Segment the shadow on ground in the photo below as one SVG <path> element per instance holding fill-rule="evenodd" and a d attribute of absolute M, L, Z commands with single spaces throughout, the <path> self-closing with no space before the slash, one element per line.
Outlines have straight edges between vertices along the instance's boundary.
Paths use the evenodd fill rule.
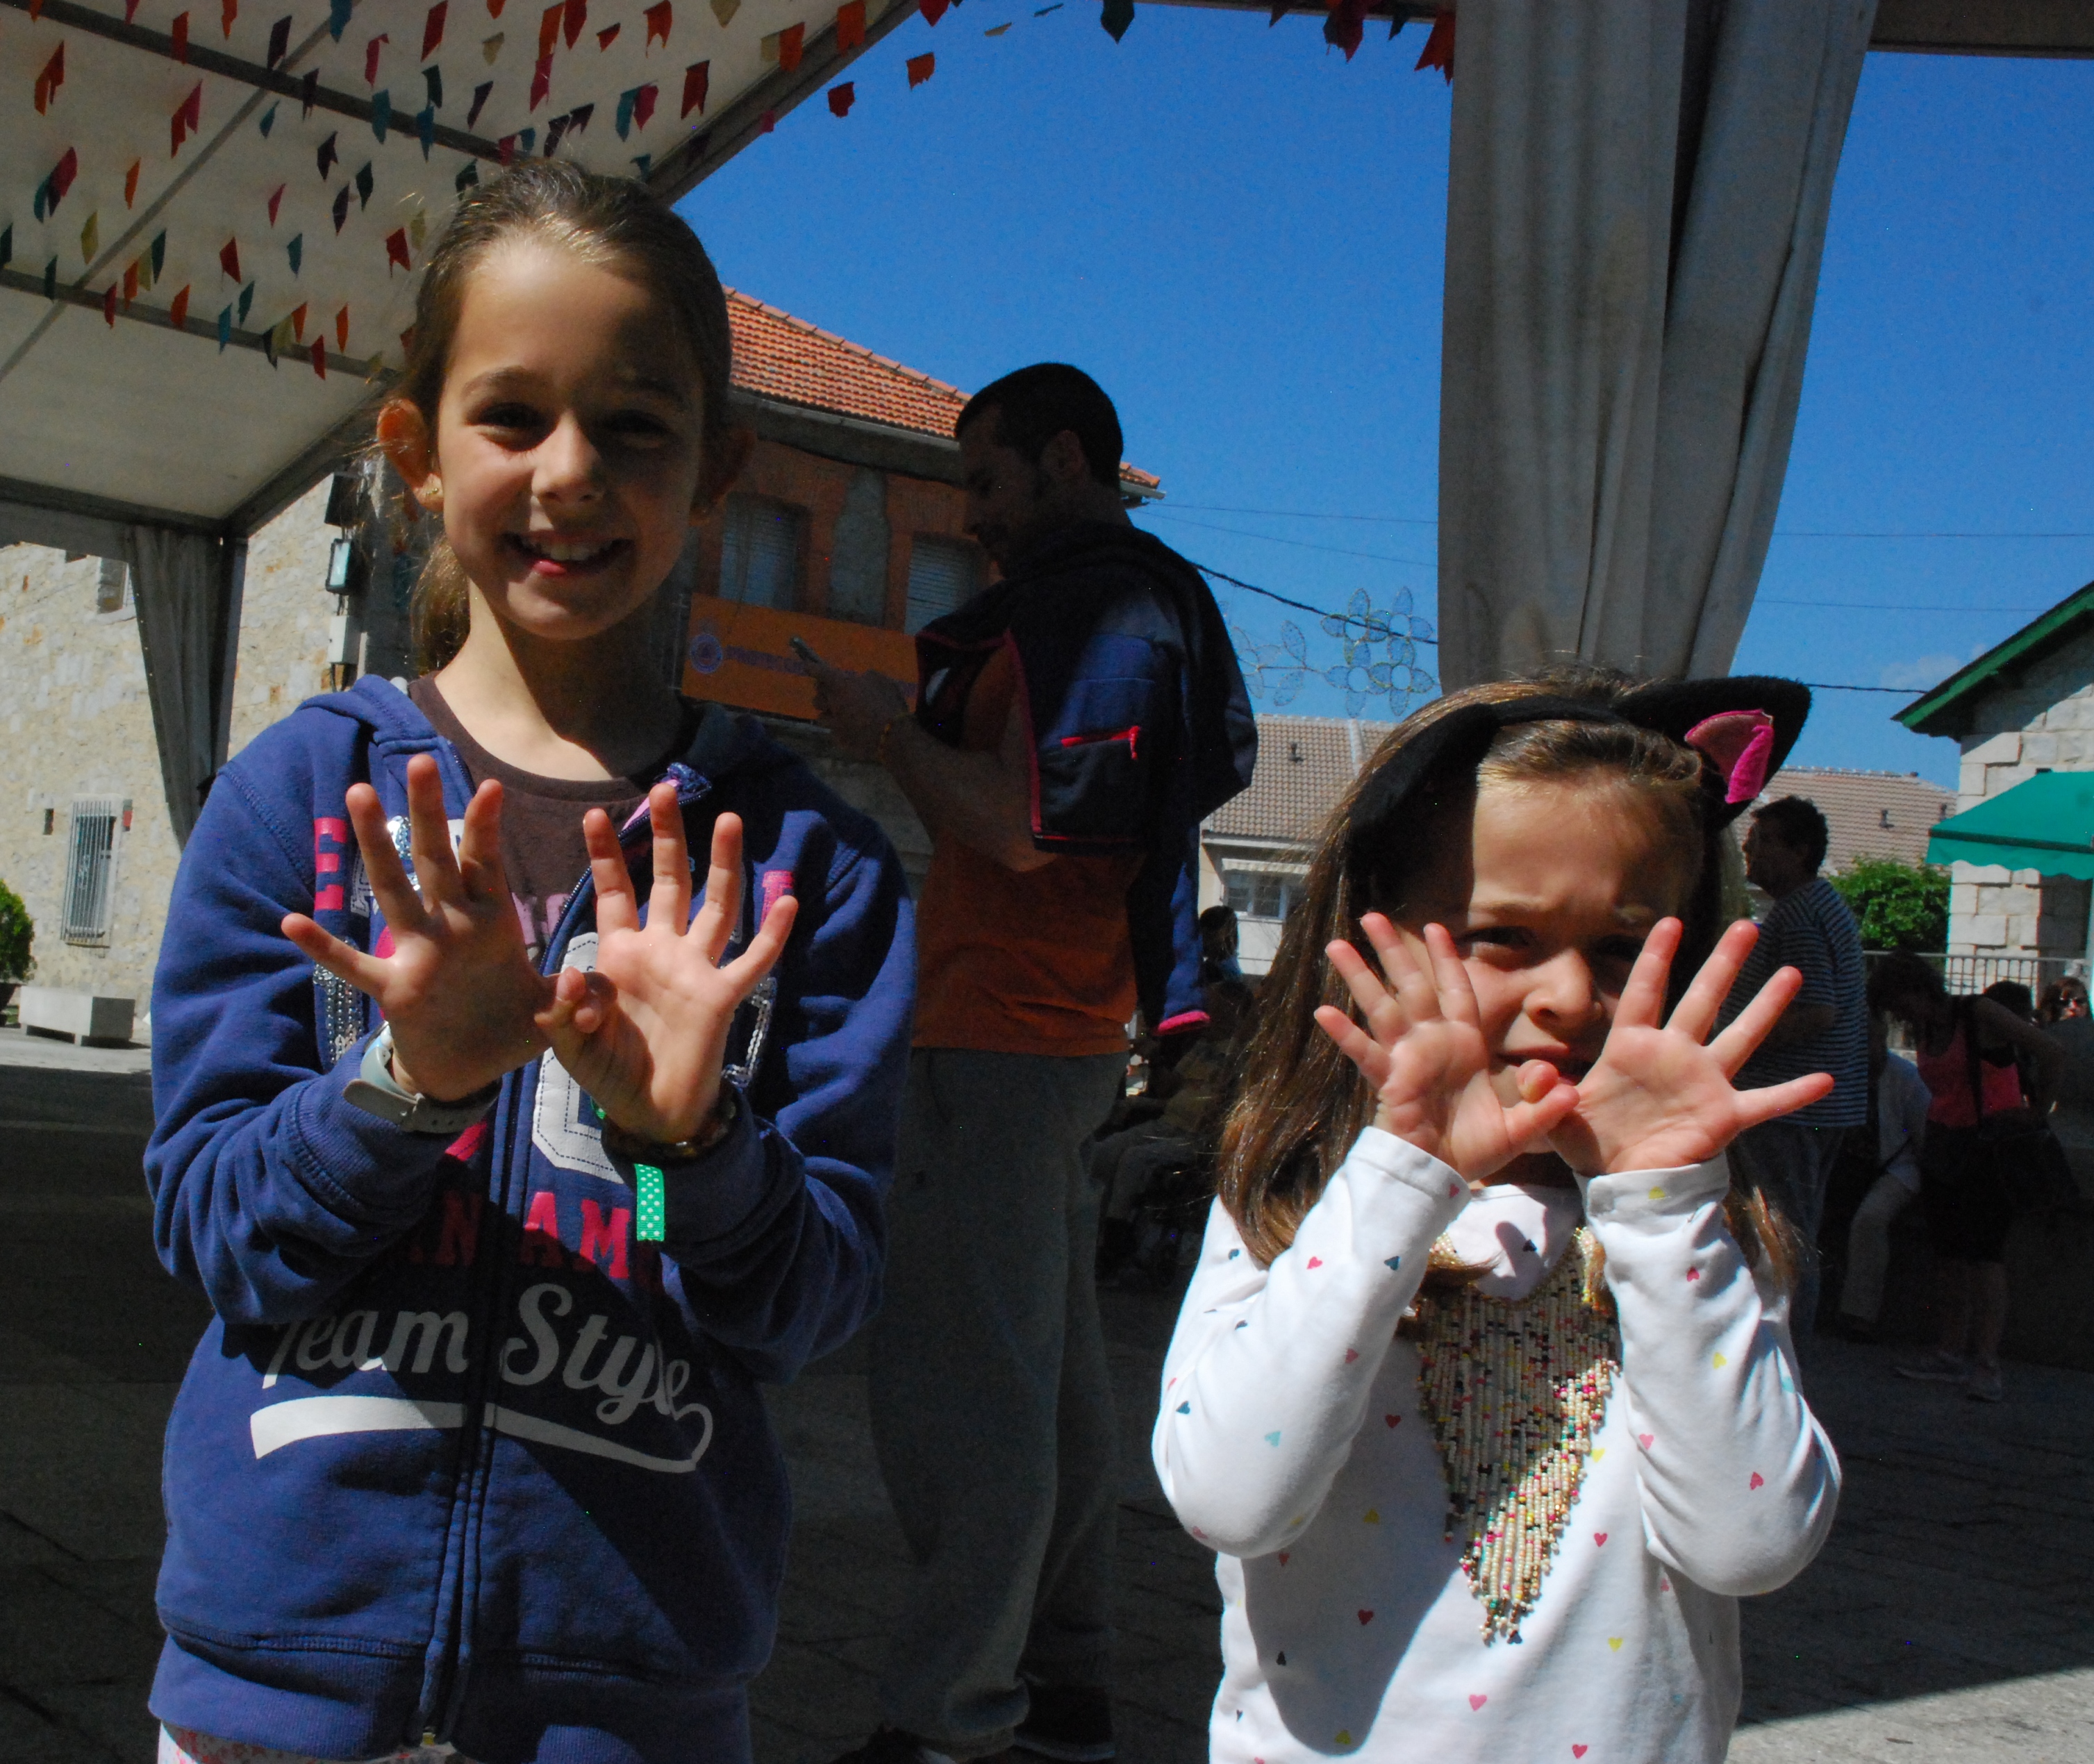
<path fill-rule="evenodd" d="M 1747 1605 L 1745 1723 L 1731 1752 L 1738 1763 L 2085 1764 L 2094 1740 L 2094 1519 L 2083 1497 L 2094 1456 L 2094 1375 L 2010 1365 L 2008 1403 L 1995 1409 L 1889 1376 L 1889 1350 L 1818 1342 L 1809 1385 L 1848 1466 L 1841 1518 L 1820 1561 L 1791 1588 Z M 150 1597 L 163 1529 L 158 1491 L 159 1436 L 176 1380 L 205 1320 L 203 1303 L 159 1270 L 139 1163 L 150 1101 L 142 1075 L 21 1067 L 0 1052 L 0 1764 L 148 1764 L 154 1744 L 145 1702 L 159 1640 Z M 849 1349 L 771 1398 L 793 1467 L 798 1514 L 775 1657 L 754 1690 L 760 1764 L 823 1764 L 873 1724 L 873 1680 L 904 1556 L 869 1451 L 862 1356 Z M 1128 1764 L 1189 1764 L 1205 1757 L 1204 1722 L 1216 1676 L 1219 1607 L 1210 1558 L 1169 1518 L 1147 1462 L 1146 1440 L 1158 1369 L 1176 1307 L 1171 1294 L 1114 1291 L 1106 1306 L 1123 1430 L 1120 1730 Z"/>

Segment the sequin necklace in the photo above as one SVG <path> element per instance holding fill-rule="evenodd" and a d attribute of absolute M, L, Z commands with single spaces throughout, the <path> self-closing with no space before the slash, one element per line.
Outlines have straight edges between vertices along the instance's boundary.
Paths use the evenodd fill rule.
<path fill-rule="evenodd" d="M 1610 1306 L 1597 1292 L 1597 1247 L 1589 1229 L 1580 1227 L 1556 1266 L 1530 1294 L 1520 1300 L 1491 1298 L 1469 1285 L 1419 1298 L 1415 1329 L 1421 1401 L 1437 1440 L 1450 1491 L 1445 1538 L 1465 1543 L 1462 1564 L 1484 1612 L 1484 1640 L 1520 1641 L 1519 1623 L 1536 1602 L 1578 1495 L 1588 1452 L 1601 1425 L 1619 1357 L 1618 1327 Z"/>

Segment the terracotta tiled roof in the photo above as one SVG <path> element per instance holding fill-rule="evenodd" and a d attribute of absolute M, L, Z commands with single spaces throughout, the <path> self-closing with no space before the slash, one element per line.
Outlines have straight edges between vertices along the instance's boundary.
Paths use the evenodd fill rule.
<path fill-rule="evenodd" d="M 1824 870 L 1836 872 L 1857 856 L 1889 857 L 1914 864 L 1925 860 L 1928 831 L 1936 822 L 1956 811 L 1959 797 L 1954 788 L 1936 785 L 1912 774 L 1826 768 L 1788 767 L 1770 779 L 1757 804 L 1792 795 L 1811 799 L 1826 816 L 1831 839 Z"/>
<path fill-rule="evenodd" d="M 734 353 L 733 383 L 754 395 L 948 439 L 969 394 L 732 289 L 728 298 Z M 1123 463 L 1121 476 L 1132 485 L 1153 491 L 1161 482 L 1155 476 Z"/>
<path fill-rule="evenodd" d="M 1358 770 L 1395 726 L 1392 723 L 1322 718 L 1263 715 L 1257 718 L 1260 750 L 1250 788 L 1216 811 L 1205 826 L 1212 836 L 1289 841 L 1305 846 L 1312 845 L 1325 819 Z"/>

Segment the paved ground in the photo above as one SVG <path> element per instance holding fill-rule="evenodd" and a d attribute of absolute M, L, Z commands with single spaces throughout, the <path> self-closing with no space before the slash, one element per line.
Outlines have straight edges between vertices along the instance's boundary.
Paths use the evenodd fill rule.
<path fill-rule="evenodd" d="M 2010 1366 L 2008 1403 L 1994 1410 L 1889 1378 L 1888 1353 L 1825 1341 L 1810 1369 L 1811 1390 L 1849 1467 L 1844 1510 L 1824 1556 L 1795 1586 L 1747 1607 L 1746 1718 L 1731 1754 L 1740 1764 L 2090 1764 L 2094 1754 L 2094 1375 Z M 162 1529 L 156 1488 L 159 1436 L 175 1381 L 202 1323 L 202 1302 L 168 1282 L 154 1262 L 137 1160 L 150 1105 L 136 1055 L 66 1049 L 0 1032 L 0 1764 L 146 1764 L 153 1740 L 143 1701 L 159 1641 L 150 1593 Z M 866 1446 L 863 1376 L 849 1352 L 775 1394 L 773 1411 L 793 1464 L 799 1511 L 778 1654 L 755 1689 L 761 1764 L 823 1764 L 872 1722 L 871 1682 L 901 1550 Z M 1168 1518 L 1146 1464 L 1146 1419 L 1174 1306 L 1166 1296 L 1114 1292 L 1107 1304 L 1126 1435 L 1120 1721 L 1128 1764 L 1189 1764 L 1201 1757 L 1219 1613 L 1209 1558 Z"/>

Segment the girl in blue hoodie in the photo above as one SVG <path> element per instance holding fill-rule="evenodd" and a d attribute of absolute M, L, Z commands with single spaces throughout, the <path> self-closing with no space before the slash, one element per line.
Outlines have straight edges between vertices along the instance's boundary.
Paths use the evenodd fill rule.
<path fill-rule="evenodd" d="M 167 1763 L 462 1757 L 482 1764 L 712 1764 L 748 1757 L 745 1685 L 770 1651 L 789 1514 L 785 1471 L 756 1387 L 843 1343 L 871 1310 L 908 1034 L 912 962 L 905 886 L 887 841 L 745 719 L 681 699 L 659 680 L 652 602 L 684 540 L 734 477 L 747 442 L 728 420 L 728 319 L 713 267 L 684 222 L 636 185 L 542 161 L 470 192 L 425 269 L 403 381 L 379 419 L 380 443 L 441 533 L 416 590 L 424 674 L 404 693 L 376 678 L 304 705 L 224 768 L 183 858 L 154 994 L 156 1129 L 147 1158 L 162 1258 L 215 1306 L 169 1423 L 160 1614 L 168 1635 L 152 1698 Z"/>

